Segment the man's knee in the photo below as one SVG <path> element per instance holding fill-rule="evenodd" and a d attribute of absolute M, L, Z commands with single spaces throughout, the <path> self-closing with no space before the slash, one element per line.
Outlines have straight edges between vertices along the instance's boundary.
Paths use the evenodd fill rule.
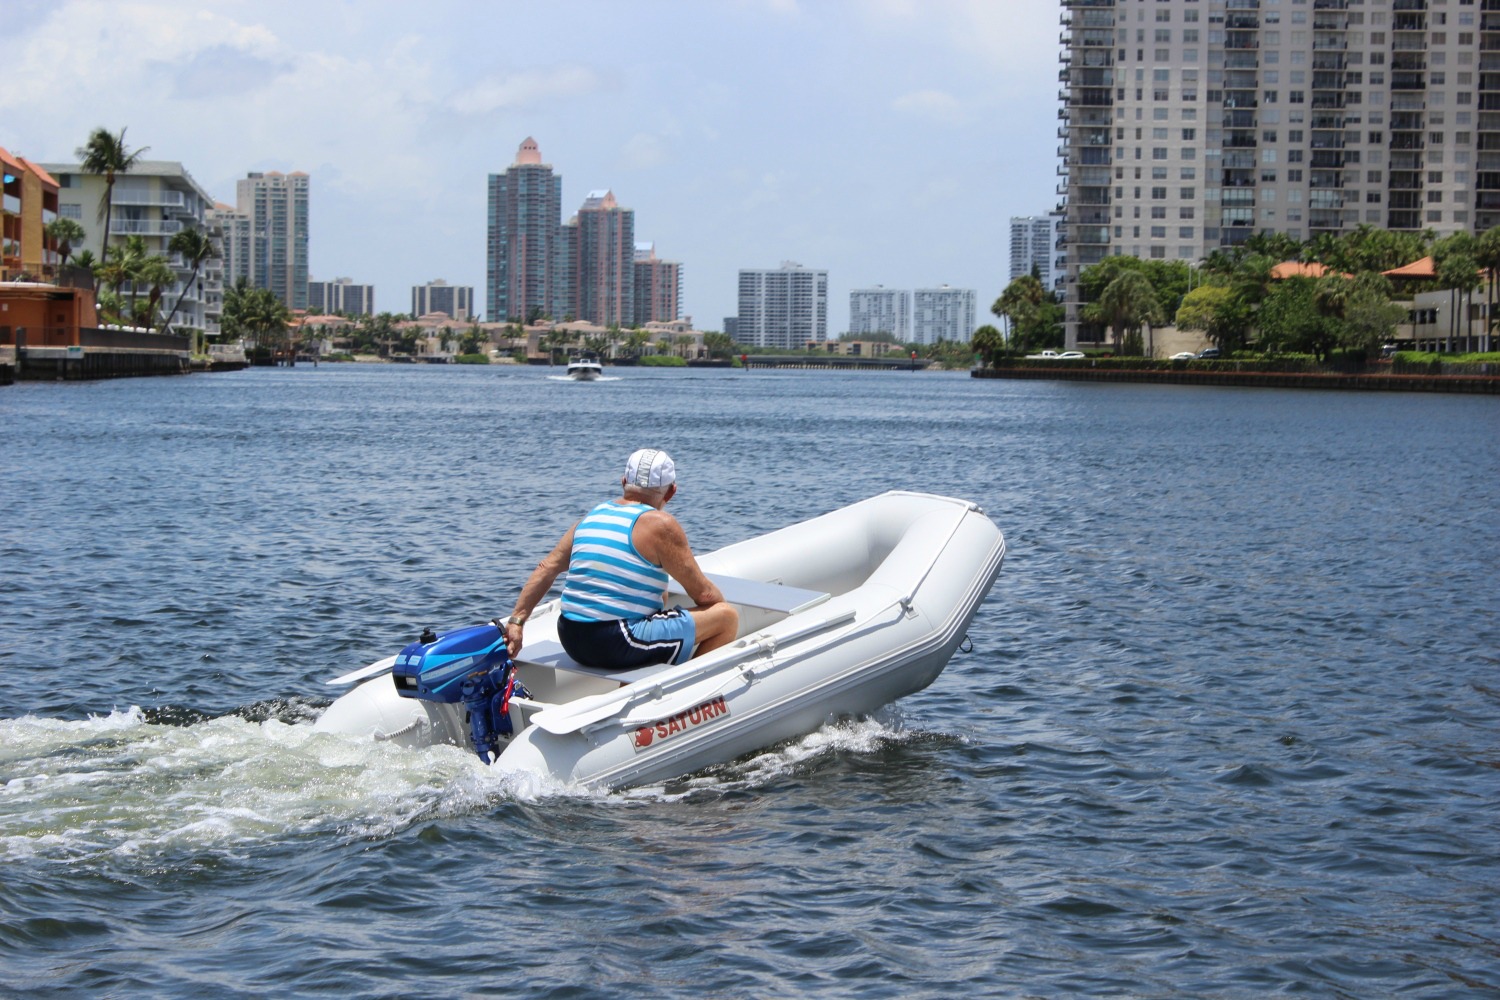
<path fill-rule="evenodd" d="M 721 602 L 702 609 L 694 611 L 695 623 L 699 633 L 700 642 L 706 636 L 734 635 L 737 631 L 739 618 L 737 610 L 727 602 Z"/>

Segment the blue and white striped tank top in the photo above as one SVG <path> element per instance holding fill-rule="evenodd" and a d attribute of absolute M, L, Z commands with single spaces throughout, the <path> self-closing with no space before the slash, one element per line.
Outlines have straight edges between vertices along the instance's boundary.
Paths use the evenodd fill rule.
<path fill-rule="evenodd" d="M 631 541 L 631 534 L 638 517 L 654 508 L 644 504 L 604 502 L 592 509 L 575 528 L 567 581 L 561 596 L 563 615 L 576 620 L 589 621 L 643 618 L 662 610 L 662 596 L 668 581 L 666 571 L 642 558 Z"/>

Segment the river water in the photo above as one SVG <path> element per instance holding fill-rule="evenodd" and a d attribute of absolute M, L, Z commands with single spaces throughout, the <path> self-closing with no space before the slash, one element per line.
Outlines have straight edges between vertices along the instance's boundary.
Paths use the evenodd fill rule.
<path fill-rule="evenodd" d="M 1500 412 L 1489 398 L 972 380 L 957 374 L 620 370 L 615 382 L 568 384 L 539 369 L 327 365 L 96 383 L 12 385 L 0 397 L 0 995 L 70 996 L 1056 997 L 1458 996 L 1500 992 L 1500 598 Z M 569 521 L 611 489 L 629 450 L 649 443 L 672 451 L 682 478 L 673 509 L 701 551 L 896 487 L 978 500 L 1008 536 L 1008 562 L 961 651 L 934 685 L 883 712 L 664 786 L 607 794 L 504 782 L 456 747 L 411 751 L 310 732 L 332 676 L 395 651 L 424 626 L 453 627 L 508 611 L 521 580 Z"/>

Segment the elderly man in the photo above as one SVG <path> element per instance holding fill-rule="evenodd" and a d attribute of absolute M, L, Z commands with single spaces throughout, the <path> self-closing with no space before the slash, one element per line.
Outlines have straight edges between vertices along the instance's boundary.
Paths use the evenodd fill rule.
<path fill-rule="evenodd" d="M 677 493 L 675 463 L 663 450 L 641 449 L 631 454 L 626 465 L 620 498 L 597 505 L 565 533 L 528 578 L 505 626 L 506 643 L 513 657 L 522 649 L 525 621 L 562 571 L 567 570 L 557 634 L 568 655 L 581 664 L 620 670 L 660 663 L 680 663 L 728 643 L 736 636 L 739 615 L 699 567 L 682 526 L 663 509 Z M 695 604 L 691 609 L 663 608 L 668 575 L 679 582 Z"/>

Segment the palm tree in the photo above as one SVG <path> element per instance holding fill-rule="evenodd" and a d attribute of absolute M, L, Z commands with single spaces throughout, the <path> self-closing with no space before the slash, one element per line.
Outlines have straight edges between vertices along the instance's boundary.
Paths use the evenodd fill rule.
<path fill-rule="evenodd" d="M 117 295 L 126 280 L 131 282 L 129 313 L 130 325 L 134 325 L 139 286 L 144 280 L 141 273 L 149 254 L 143 237 L 136 234 L 128 235 L 123 246 L 117 246 L 106 251 L 105 260 L 119 266 L 110 271 Z"/>
<path fill-rule="evenodd" d="M 549 364 L 556 364 L 555 351 L 566 344 L 572 339 L 570 332 L 554 326 L 546 332 L 542 339 L 549 352 Z"/>
<path fill-rule="evenodd" d="M 177 281 L 177 275 L 164 256 L 154 255 L 143 259 L 137 277 L 138 281 L 149 286 L 148 300 L 141 313 L 136 318 L 136 325 L 149 329 L 155 325 L 158 304 L 162 298 L 163 290 Z"/>
<path fill-rule="evenodd" d="M 220 256 L 211 239 L 203 231 L 189 228 L 181 230 L 173 236 L 168 246 L 169 251 L 179 254 L 191 268 L 191 274 L 162 325 L 162 332 L 167 332 L 187 292 L 197 278 L 203 264 Z"/>
<path fill-rule="evenodd" d="M 1475 242 L 1474 255 L 1478 264 L 1484 269 L 1487 280 L 1487 294 L 1488 306 L 1484 340 L 1480 349 L 1487 352 L 1491 349 L 1493 341 L 1493 331 L 1496 321 L 1495 313 L 1496 305 L 1496 283 L 1500 276 L 1500 227 L 1494 227 L 1481 234 Z"/>
<path fill-rule="evenodd" d="M 60 216 L 45 226 L 45 234 L 55 242 L 62 265 L 66 265 L 75 244 L 82 243 L 86 238 L 86 232 L 78 221 Z"/>
<path fill-rule="evenodd" d="M 642 350 L 650 341 L 650 334 L 638 327 L 630 331 L 626 338 L 626 349 L 633 356 L 639 357 Z"/>
<path fill-rule="evenodd" d="M 1098 301 L 1090 305 L 1095 319 L 1108 325 L 1114 334 L 1116 353 L 1120 352 L 1126 332 L 1137 333 L 1143 324 L 1160 324 L 1163 319 L 1159 300 L 1149 279 L 1141 271 L 1125 270 L 1103 290 Z"/>
<path fill-rule="evenodd" d="M 112 194 L 117 174 L 129 172 L 150 147 L 130 152 L 125 143 L 126 128 L 122 127 L 116 136 L 103 127 L 97 127 L 91 132 L 85 145 L 76 150 L 83 172 L 104 175 L 106 185 L 105 196 L 100 208 L 100 216 L 105 224 L 101 244 L 101 254 L 108 249 L 112 216 Z"/>
<path fill-rule="evenodd" d="M 1449 336 L 1444 349 L 1451 352 L 1457 332 L 1456 323 L 1461 312 L 1463 316 L 1462 334 L 1466 343 L 1471 335 L 1471 328 L 1464 305 L 1464 294 L 1470 295 L 1482 285 L 1476 242 L 1470 233 L 1459 231 L 1437 242 L 1432 249 L 1439 286 L 1450 290 L 1450 315 Z"/>

